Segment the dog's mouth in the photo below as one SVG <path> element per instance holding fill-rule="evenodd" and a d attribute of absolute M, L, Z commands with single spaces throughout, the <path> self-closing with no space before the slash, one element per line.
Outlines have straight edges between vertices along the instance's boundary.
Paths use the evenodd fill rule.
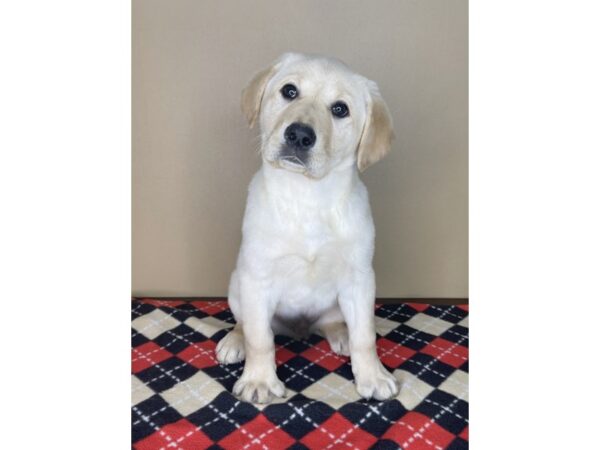
<path fill-rule="evenodd" d="M 281 166 L 292 169 L 297 170 L 299 169 L 306 170 L 307 168 L 304 162 L 302 162 L 299 158 L 292 156 L 288 156 L 290 157 L 283 157 L 279 158 L 279 162 Z"/>
<path fill-rule="evenodd" d="M 282 146 L 278 155 L 274 163 L 281 168 L 295 172 L 302 173 L 306 173 L 308 170 L 307 160 L 308 154 L 300 152 L 294 149 L 284 145 Z"/>

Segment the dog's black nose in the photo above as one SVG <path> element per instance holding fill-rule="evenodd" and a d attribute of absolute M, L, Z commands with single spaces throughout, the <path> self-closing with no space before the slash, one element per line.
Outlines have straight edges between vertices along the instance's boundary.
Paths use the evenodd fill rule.
<path fill-rule="evenodd" d="M 287 127 L 284 133 L 285 140 L 287 144 L 301 150 L 307 151 L 314 146 L 316 139 L 315 133 L 312 127 L 301 123 L 296 122 Z"/>

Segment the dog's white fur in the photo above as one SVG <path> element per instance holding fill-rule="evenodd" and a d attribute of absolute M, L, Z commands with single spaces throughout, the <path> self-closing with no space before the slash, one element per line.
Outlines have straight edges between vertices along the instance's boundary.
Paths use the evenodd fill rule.
<path fill-rule="evenodd" d="M 376 354 L 374 318 L 375 279 L 372 263 L 374 244 L 374 230 L 367 190 L 357 174 L 389 152 L 392 135 L 391 118 L 375 83 L 355 73 L 335 59 L 288 52 L 253 79 L 242 95 L 242 107 L 251 125 L 260 119 L 262 166 L 251 182 L 243 225 L 243 237 L 236 268 L 231 277 L 229 292 L 229 304 L 238 324 L 218 343 L 217 356 L 221 363 L 234 363 L 245 359 L 244 372 L 232 390 L 243 400 L 264 403 L 285 395 L 284 384 L 277 378 L 274 354 L 274 334 L 287 334 L 295 337 L 311 331 L 325 335 L 335 353 L 350 355 L 358 393 L 365 398 L 387 399 L 398 394 L 397 381 L 382 365 Z M 317 139 L 307 162 L 282 159 L 278 155 L 284 142 L 283 131 L 293 122 L 302 122 L 313 127 Z M 349 106 L 350 116 L 343 118 L 332 117 L 331 104 L 342 99 Z M 280 90 L 286 83 L 293 83 L 299 89 L 299 97 L 291 101 L 282 97 Z"/>

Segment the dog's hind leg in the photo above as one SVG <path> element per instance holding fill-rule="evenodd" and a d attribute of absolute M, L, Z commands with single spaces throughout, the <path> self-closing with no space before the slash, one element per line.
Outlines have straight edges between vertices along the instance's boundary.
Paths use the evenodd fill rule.
<path fill-rule="evenodd" d="M 236 270 L 231 275 L 228 294 L 228 302 L 231 310 L 237 323 L 234 328 L 230 330 L 228 334 L 221 339 L 217 345 L 216 350 L 217 360 L 223 364 L 231 364 L 239 362 L 245 359 L 245 354 L 244 339 L 242 323 L 240 319 L 240 310 L 241 308 L 239 298 L 239 279 Z"/>
<path fill-rule="evenodd" d="M 347 356 L 350 354 L 348 329 L 340 309 L 337 306 L 327 311 L 313 326 L 313 330 L 327 339 L 333 352 L 340 355 Z"/>
<path fill-rule="evenodd" d="M 237 323 L 234 328 L 229 331 L 229 333 L 220 340 L 216 348 L 217 360 L 223 364 L 230 364 L 237 363 L 245 359 L 244 337 L 241 323 Z"/>
<path fill-rule="evenodd" d="M 336 322 L 334 323 L 322 324 L 319 328 L 327 340 L 333 352 L 340 355 L 346 356 L 350 356 L 348 328 L 344 322 Z"/>

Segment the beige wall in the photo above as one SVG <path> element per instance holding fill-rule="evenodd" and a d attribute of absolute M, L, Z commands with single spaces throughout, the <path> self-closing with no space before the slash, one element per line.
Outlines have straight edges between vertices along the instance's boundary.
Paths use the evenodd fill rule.
<path fill-rule="evenodd" d="M 375 266 L 379 297 L 467 297 L 467 0 L 392 0 L 386 1 L 314 0 L 222 1 L 178 0 L 133 0 L 133 295 L 190 296 L 225 296 L 229 274 L 233 268 L 241 236 L 240 230 L 248 182 L 261 163 L 256 151 L 257 131 L 248 130 L 239 108 L 240 91 L 253 74 L 287 50 L 320 53 L 339 57 L 360 73 L 377 81 L 394 117 L 397 138 L 389 156 L 362 176 L 368 187 L 377 231 Z"/>

